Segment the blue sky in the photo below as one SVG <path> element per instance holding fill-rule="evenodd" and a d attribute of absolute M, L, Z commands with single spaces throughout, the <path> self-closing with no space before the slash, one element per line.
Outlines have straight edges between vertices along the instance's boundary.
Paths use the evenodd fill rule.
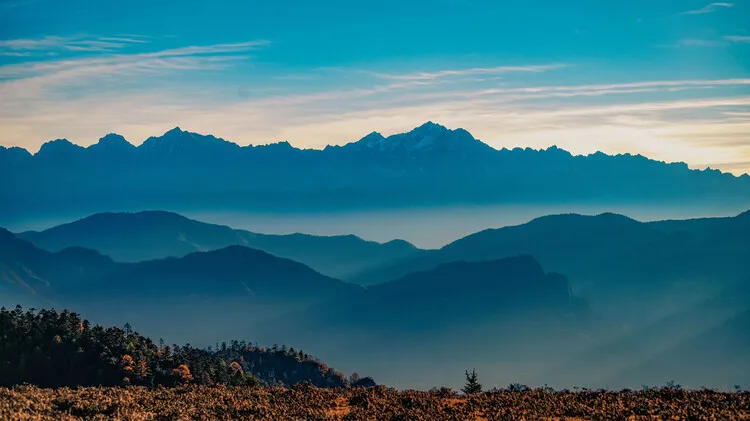
<path fill-rule="evenodd" d="M 387 134 L 406 131 L 430 119 L 452 128 L 463 127 L 494 147 L 528 146 L 541 149 L 554 144 L 576 153 L 639 153 L 665 161 L 684 161 L 696 168 L 710 166 L 739 174 L 750 171 L 750 0 L 728 2 L 635 0 L 620 2 L 586 0 L 490 1 L 464 0 L 350 2 L 336 1 L 156 1 L 100 2 L 96 1 L 0 0 L 0 144 L 37 150 L 44 141 L 62 137 L 86 146 L 110 131 L 120 133 L 135 144 L 174 127 L 213 134 L 245 145 L 287 140 L 295 146 L 316 148 L 355 140 L 374 130 Z"/>

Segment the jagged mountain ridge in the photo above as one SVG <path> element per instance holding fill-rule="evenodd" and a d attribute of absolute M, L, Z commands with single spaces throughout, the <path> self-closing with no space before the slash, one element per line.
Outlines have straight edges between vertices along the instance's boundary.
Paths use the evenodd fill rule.
<path fill-rule="evenodd" d="M 440 150 L 454 153 L 496 153 L 514 154 L 516 158 L 534 155 L 547 155 L 551 158 L 603 159 L 610 158 L 630 159 L 635 162 L 665 165 L 687 170 L 687 165 L 682 162 L 668 163 L 649 159 L 640 155 L 623 154 L 609 155 L 599 152 L 586 155 L 574 155 L 553 145 L 546 149 L 535 150 L 530 148 L 496 149 L 475 138 L 467 131 L 461 128 L 452 130 L 430 121 L 408 132 L 396 134 L 386 137 L 378 132 L 372 132 L 361 139 L 344 145 L 327 146 L 321 150 L 296 148 L 286 141 L 267 144 L 242 146 L 218 137 L 186 131 L 177 126 L 160 136 L 152 136 L 137 146 L 130 143 L 120 134 L 110 133 L 99 139 L 97 143 L 84 148 L 65 139 L 58 139 L 45 142 L 37 153 L 32 153 L 20 147 L 8 147 L 0 146 L 0 157 L 5 158 L 9 163 L 26 164 L 31 158 L 49 158 L 62 155 L 85 154 L 93 151 L 119 153 L 139 153 L 141 157 L 161 154 L 163 158 L 175 159 L 190 152 L 200 152 L 211 151 L 212 154 L 200 156 L 205 160 L 225 158 L 218 152 L 283 151 L 320 158 L 327 153 L 370 153 L 377 152 L 389 154 L 400 153 L 421 153 Z M 735 178 L 730 174 L 715 170 L 691 170 L 695 172 L 703 172 L 726 175 Z M 745 174 L 737 178 L 750 179 L 749 175 Z M 449 158 L 456 159 L 455 154 Z"/>
<path fill-rule="evenodd" d="M 295 148 L 286 142 L 260 146 L 241 146 L 217 137 L 188 132 L 176 128 L 133 147 L 118 135 L 107 135 L 94 145 L 84 148 L 63 140 L 48 142 L 35 154 L 16 148 L 0 148 L 0 177 L 11 182 L 0 185 L 0 199 L 9 204 L 0 211 L 0 218 L 43 212 L 87 214 L 114 209 L 216 209 L 293 211 L 400 208 L 404 207 L 461 204 L 530 203 L 641 203 L 648 202 L 670 204 L 711 200 L 717 203 L 750 202 L 750 176 L 737 177 L 715 170 L 690 170 L 685 163 L 667 163 L 651 160 L 639 155 L 608 155 L 601 153 L 575 156 L 557 147 L 538 150 L 516 148 L 497 150 L 481 142 L 463 129 L 450 130 L 440 125 L 429 122 L 409 132 L 385 137 L 375 132 L 356 142 L 317 150 Z"/>

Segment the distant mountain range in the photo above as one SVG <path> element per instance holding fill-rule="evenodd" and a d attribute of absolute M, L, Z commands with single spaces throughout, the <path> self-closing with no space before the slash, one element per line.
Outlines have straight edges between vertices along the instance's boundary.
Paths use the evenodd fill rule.
<path fill-rule="evenodd" d="M 750 203 L 750 175 L 738 177 L 715 170 L 690 170 L 686 164 L 654 161 L 639 155 L 609 155 L 598 153 L 578 157 L 556 147 L 540 150 L 518 148 L 497 150 L 481 142 L 463 129 L 450 130 L 440 125 L 429 122 L 409 132 L 386 137 L 374 132 L 360 140 L 343 146 L 329 146 L 322 150 L 300 150 L 285 142 L 262 146 L 240 146 L 219 138 L 173 129 L 158 137 L 151 137 L 136 147 L 117 134 L 106 135 L 97 144 L 84 148 L 63 139 L 46 142 L 35 155 L 21 148 L 0 148 L 0 200 L 4 205 L 0 211 L 0 221 L 24 214 L 92 213 L 105 209 L 225 209 L 295 211 L 356 209 L 459 204 L 593 202 L 700 203 L 709 199 L 714 203 Z"/>
<path fill-rule="evenodd" d="M 388 262 L 416 255 L 421 251 L 406 241 L 394 240 L 384 244 L 368 241 L 352 235 L 326 237 L 303 234 L 279 235 L 258 234 L 225 226 L 205 223 L 189 219 L 177 214 L 163 211 L 145 211 L 133 213 L 101 213 L 39 232 L 23 232 L 18 236 L 41 248 L 52 252 L 75 246 L 93 249 L 122 262 L 135 262 L 172 257 L 181 257 L 193 252 L 215 250 L 234 245 L 239 245 L 264 251 L 277 256 L 297 261 L 331 277 L 344 278 L 372 269 Z"/>

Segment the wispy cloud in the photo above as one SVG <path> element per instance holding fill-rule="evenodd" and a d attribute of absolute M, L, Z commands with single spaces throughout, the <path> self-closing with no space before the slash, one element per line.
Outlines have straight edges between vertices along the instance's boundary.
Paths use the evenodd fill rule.
<path fill-rule="evenodd" d="M 245 52 L 260 47 L 269 45 L 271 43 L 266 40 L 253 41 L 237 43 L 218 44 L 203 46 L 190 46 L 164 50 L 151 53 L 138 54 L 143 57 L 165 57 L 184 56 L 207 55 Z"/>
<path fill-rule="evenodd" d="M 721 41 L 700 39 L 694 38 L 685 38 L 677 41 L 677 42 L 670 44 L 663 44 L 657 45 L 657 47 L 668 48 L 700 47 L 713 47 L 726 45 L 727 44 Z"/>
<path fill-rule="evenodd" d="M 43 38 L 33 39 L 20 39 L 0 40 L 0 49 L 17 50 L 35 50 L 48 49 L 63 46 L 73 38 L 53 36 L 48 36 Z"/>
<path fill-rule="evenodd" d="M 476 100 L 486 96 L 497 97 L 515 101 L 561 97 L 592 96 L 598 96 L 644 92 L 673 92 L 691 89 L 709 89 L 714 87 L 731 86 L 735 87 L 750 86 L 750 79 L 736 78 L 734 79 L 675 80 L 648 81 L 640 82 L 606 84 L 533 86 L 509 88 L 465 89 L 459 91 L 410 95 L 410 98 L 421 100 L 438 100 L 448 98 L 472 98 Z"/>
<path fill-rule="evenodd" d="M 722 8 L 729 8 L 735 5 L 732 3 L 725 3 L 722 2 L 718 3 L 712 3 L 700 9 L 687 11 L 680 13 L 686 15 L 691 15 L 704 14 L 711 13 Z"/>
<path fill-rule="evenodd" d="M 33 79 L 37 83 L 43 83 L 89 77 L 136 73 L 140 74 L 163 70 L 218 69 L 226 62 L 246 58 L 245 53 L 258 47 L 268 45 L 268 41 L 254 41 L 248 42 L 199 46 L 191 46 L 147 52 L 127 54 L 100 54 L 92 57 L 70 58 L 56 60 L 32 61 L 0 66 L 0 79 Z M 60 44 L 57 40 L 53 41 L 46 40 L 39 43 L 21 44 L 36 47 L 40 44 Z M 113 44 L 106 41 L 88 44 L 90 48 L 100 48 L 102 43 Z"/>
<path fill-rule="evenodd" d="M 725 36 L 724 38 L 732 42 L 741 43 L 750 43 L 750 36 Z"/>
<path fill-rule="evenodd" d="M 32 53 L 28 52 L 8 51 L 0 51 L 0 56 L 17 57 L 28 57 L 32 56 Z"/>
<path fill-rule="evenodd" d="M 0 2 L 0 10 L 11 10 L 16 8 L 20 8 L 33 5 L 38 3 L 43 0 L 5 0 Z"/>
<path fill-rule="evenodd" d="M 709 40 L 690 38 L 685 38 L 687 39 L 682 39 L 678 42 L 677 46 L 700 46 L 704 47 L 719 46 L 724 44 L 719 41 Z"/>
<path fill-rule="evenodd" d="M 18 39 L 0 40 L 0 54 L 5 55 L 11 55 L 20 53 L 31 55 L 38 53 L 43 53 L 73 51 L 110 52 L 119 49 L 127 47 L 135 43 L 143 43 L 148 42 L 143 39 L 116 37 L 109 37 L 95 38 L 81 35 L 64 37 L 58 36 L 49 36 L 33 39 Z"/>
<path fill-rule="evenodd" d="M 473 68 L 453 70 L 443 70 L 435 72 L 421 72 L 402 74 L 395 74 L 371 72 L 366 72 L 378 78 L 396 80 L 432 80 L 446 77 L 457 76 L 482 75 L 522 72 L 536 73 L 559 69 L 569 66 L 566 64 L 551 64 L 549 65 L 506 66 L 482 68 Z"/>
<path fill-rule="evenodd" d="M 144 43 L 148 42 L 146 38 L 149 38 L 144 36 L 138 37 L 134 36 L 128 37 L 122 37 L 118 36 L 116 37 L 101 37 L 100 40 L 103 41 L 125 42 L 128 43 Z"/>

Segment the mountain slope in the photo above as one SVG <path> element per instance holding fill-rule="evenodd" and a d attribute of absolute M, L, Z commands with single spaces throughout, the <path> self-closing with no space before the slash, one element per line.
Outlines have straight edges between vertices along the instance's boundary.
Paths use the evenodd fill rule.
<path fill-rule="evenodd" d="M 91 279 L 86 283 L 75 285 L 73 289 L 59 288 L 63 294 L 88 295 L 108 295 L 131 296 L 136 298 L 153 297 L 163 297 L 174 298 L 186 295 L 204 295 L 214 298 L 245 297 L 270 301 L 307 303 L 356 291 L 362 288 L 320 274 L 302 264 L 257 250 L 241 246 L 230 246 L 219 250 L 192 253 L 180 258 L 170 258 L 130 264 L 121 264 L 118 270 L 105 277 Z"/>
<path fill-rule="evenodd" d="M 358 292 L 362 288 L 320 274 L 302 264 L 242 246 L 232 246 L 209 252 L 195 252 L 180 258 L 171 258 L 135 263 L 118 263 L 93 251 L 80 248 L 69 248 L 56 253 L 45 252 L 5 230 L 1 230 L 0 238 L 0 306 L 12 307 L 19 303 L 36 306 L 75 307 L 94 320 L 122 325 L 127 322 L 143 324 L 150 334 L 174 341 L 186 339 L 212 341 L 226 335 L 244 333 L 248 324 L 339 296 Z"/>
<path fill-rule="evenodd" d="M 181 257 L 193 252 L 214 250 L 233 245 L 240 245 L 265 251 L 274 255 L 298 261 L 332 277 L 343 278 L 354 273 L 369 269 L 386 262 L 414 255 L 421 251 L 405 241 L 396 240 L 383 244 L 366 241 L 354 236 L 341 236 L 325 237 L 300 234 L 284 235 L 265 235 L 192 220 L 174 213 L 159 211 L 146 211 L 134 213 L 105 213 L 92 215 L 86 218 L 38 232 L 19 233 L 20 237 L 46 250 L 55 251 L 68 247 L 77 246 L 95 249 L 119 261 L 133 262 L 171 257 Z"/>
<path fill-rule="evenodd" d="M 334 300 L 330 300 L 308 309 L 253 326 L 257 338 L 266 343 L 282 342 L 292 337 L 301 345 L 345 368 L 359 363 L 396 385 L 444 384 L 454 372 L 461 373 L 465 367 L 486 367 L 484 372 L 490 374 L 489 366 L 508 365 L 507 376 L 522 380 L 530 377 L 518 368 L 533 361 L 541 368 L 581 348 L 580 333 L 585 332 L 593 316 L 586 303 L 572 294 L 565 275 L 546 273 L 535 259 L 529 256 L 517 256 L 486 262 L 456 262 L 442 265 L 430 271 L 414 273 L 395 281 L 369 287 L 361 293 Z M 546 354 L 550 346 L 555 346 L 556 355 L 545 355 L 542 363 L 537 359 Z"/>
<path fill-rule="evenodd" d="M 56 253 L 44 251 L 0 228 L 0 278 L 9 284 L 36 292 L 35 286 L 43 286 L 45 292 L 59 297 L 72 296 L 78 298 L 84 296 L 122 296 L 143 297 L 156 293 L 169 293 L 168 298 L 173 298 L 182 294 L 208 294 L 214 296 L 236 296 L 243 293 L 250 296 L 283 301 L 303 300 L 309 302 L 360 290 L 358 286 L 340 281 L 318 273 L 303 264 L 243 246 L 231 246 L 208 252 L 195 252 L 180 258 L 170 258 L 134 263 L 117 263 L 93 250 L 77 247 L 68 248 Z"/>
<path fill-rule="evenodd" d="M 285 142 L 262 146 L 241 146 L 213 136 L 192 133 L 176 128 L 134 147 L 112 133 L 86 149 L 64 140 L 48 141 L 36 155 L 14 148 L 0 148 L 0 178 L 14 181 L 0 185 L 0 199 L 9 205 L 0 210 L 0 222 L 46 212 L 86 214 L 117 208 L 293 211 L 394 208 L 456 204 L 535 203 L 653 203 L 657 204 L 712 203 L 750 203 L 750 176 L 737 177 L 712 170 L 690 170 L 684 163 L 662 163 L 640 156 L 595 154 L 578 157 L 556 147 L 539 150 L 517 148 L 496 150 L 476 139 L 465 129 L 454 130 L 429 122 L 409 132 L 385 137 L 374 132 L 358 141 L 342 146 L 331 146 L 321 150 L 300 150 Z"/>
<path fill-rule="evenodd" d="M 448 324 L 476 323 L 494 317 L 527 321 L 531 318 L 548 316 L 547 311 L 551 311 L 557 317 L 564 313 L 576 313 L 580 304 L 571 294 L 566 277 L 553 273 L 545 273 L 540 264 L 531 256 L 518 256 L 495 260 L 469 263 L 461 261 L 443 264 L 429 271 L 411 273 L 398 280 L 371 286 L 355 301 L 341 303 L 342 309 L 326 303 L 327 312 L 335 308 L 339 315 L 329 317 L 330 321 L 326 325 L 345 323 L 361 328 L 385 328 L 410 332 L 425 327 L 433 327 Z"/>
<path fill-rule="evenodd" d="M 42 294 L 48 294 L 57 282 L 70 283 L 76 283 L 79 279 L 104 275 L 115 269 L 117 265 L 109 257 L 102 255 L 95 251 L 77 247 L 72 247 L 53 253 L 42 250 L 25 241 L 18 238 L 12 233 L 0 227 L 0 285 L 9 291 L 22 292 L 33 295 Z M 11 303 L 2 303 L 6 305 Z"/>
<path fill-rule="evenodd" d="M 522 225 L 482 231 L 456 241 L 439 250 L 424 252 L 417 256 L 385 265 L 379 269 L 350 278 L 354 282 L 366 285 L 389 281 L 416 271 L 432 269 L 443 263 L 462 260 L 479 261 L 523 254 L 533 255 L 548 270 L 567 274 L 576 293 L 589 300 L 596 310 L 632 326 L 650 322 L 745 279 L 750 269 L 750 214 L 746 212 L 736 217 L 642 223 L 620 215 L 604 214 L 595 216 L 559 215 L 539 218 Z"/>
<path fill-rule="evenodd" d="M 734 217 L 652 222 L 644 223 L 619 215 L 608 213 L 592 216 L 572 214 L 541 217 L 520 225 L 482 231 L 457 240 L 438 250 L 427 251 L 418 256 L 390 264 L 370 273 L 364 273 L 354 278 L 363 283 L 381 282 L 397 278 L 413 271 L 429 269 L 441 263 L 459 260 L 478 261 L 520 254 L 531 254 L 552 270 L 563 272 L 584 271 L 588 268 L 602 269 L 602 265 L 634 266 L 634 259 L 644 265 L 658 261 L 665 267 L 652 269 L 685 271 L 704 264 L 722 273 L 737 272 L 744 267 L 742 259 L 750 250 L 747 236 L 750 232 L 750 211 Z M 697 260 L 689 258 L 701 254 Z"/>

